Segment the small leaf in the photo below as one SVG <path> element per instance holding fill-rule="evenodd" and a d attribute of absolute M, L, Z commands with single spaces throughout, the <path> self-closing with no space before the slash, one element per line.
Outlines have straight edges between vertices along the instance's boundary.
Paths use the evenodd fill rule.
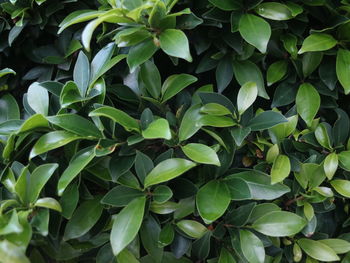
<path fill-rule="evenodd" d="M 261 240 L 255 235 L 251 232 L 247 230 L 241 230 L 239 231 L 240 237 L 240 243 L 242 251 L 244 256 L 249 262 L 264 263 L 265 259 L 265 251 L 264 246 Z"/>
<path fill-rule="evenodd" d="M 160 118 L 150 123 L 149 125 L 146 129 L 142 131 L 142 136 L 146 139 L 157 139 L 159 138 L 169 140 L 172 138 L 171 132 L 168 121 L 166 119 Z"/>
<path fill-rule="evenodd" d="M 333 188 L 340 194 L 345 197 L 350 198 L 350 181 L 346 180 L 338 179 L 334 180 L 333 180 L 330 182 Z"/>
<path fill-rule="evenodd" d="M 253 104 L 257 97 L 258 93 L 258 89 L 256 83 L 252 82 L 248 82 L 244 84 L 240 89 L 237 96 L 237 109 L 240 115 L 241 115 Z"/>
<path fill-rule="evenodd" d="M 304 52 L 324 51 L 330 49 L 336 45 L 338 41 L 334 39 L 331 35 L 322 33 L 314 33 L 307 37 L 304 41 L 301 48 L 298 53 L 299 54 L 306 53 Z"/>
<path fill-rule="evenodd" d="M 339 81 L 343 88 L 346 95 L 350 93 L 350 51 L 348 50 L 343 49 L 339 48 L 337 53 L 336 62 L 336 74 Z"/>
<path fill-rule="evenodd" d="M 176 224 L 179 229 L 189 236 L 197 239 L 202 237 L 208 230 L 205 226 L 198 222 L 193 220 L 181 220 Z"/>
<path fill-rule="evenodd" d="M 161 33 L 159 38 L 160 44 L 160 46 L 164 52 L 170 56 L 181 58 L 187 60 L 188 62 L 192 62 L 192 58 L 190 53 L 188 40 L 186 36 L 181 30 L 173 29 L 167 29 Z"/>
<path fill-rule="evenodd" d="M 62 209 L 60 203 L 56 200 L 52 198 L 47 197 L 45 198 L 41 198 L 36 201 L 34 205 L 34 206 L 38 207 L 42 207 L 47 208 L 60 212 L 62 212 Z"/>
<path fill-rule="evenodd" d="M 168 181 L 179 176 L 187 171 L 192 168 L 196 166 L 196 164 L 188 160 L 179 158 L 171 158 L 173 159 L 168 159 L 160 163 L 154 168 L 152 170 L 146 177 L 145 180 L 145 188 L 149 187 L 149 186 L 157 184 Z"/>
<path fill-rule="evenodd" d="M 267 45 L 269 41 L 271 34 L 271 28 L 268 22 L 261 18 L 254 15 L 249 14 L 245 14 L 241 16 L 239 23 L 239 31 L 244 40 L 250 44 L 254 46 L 262 53 L 266 53 Z"/>
<path fill-rule="evenodd" d="M 267 85 L 269 86 L 277 82 L 283 78 L 286 74 L 287 73 L 288 65 L 287 61 L 283 60 L 279 61 L 278 61 L 270 65 L 267 71 Z"/>
<path fill-rule="evenodd" d="M 195 77 L 191 75 L 187 74 L 178 74 L 170 76 L 166 79 L 162 86 L 162 97 L 161 101 L 164 103 L 165 102 L 177 94 L 188 86 L 197 81 L 198 79 Z"/>
<path fill-rule="evenodd" d="M 15 74 L 17 73 L 13 70 L 9 68 L 5 68 L 5 69 L 0 70 L 0 78 L 9 74 L 17 75 Z"/>
<path fill-rule="evenodd" d="M 280 237 L 293 235 L 299 232 L 303 229 L 306 224 L 306 220 L 295 214 L 290 212 L 280 211 L 274 211 L 276 212 L 271 212 L 259 218 L 253 223 L 252 227 L 257 231 L 268 236 L 276 237 Z"/>
<path fill-rule="evenodd" d="M 158 69 L 154 63 L 150 61 L 146 61 L 141 67 L 140 74 L 142 80 L 145 85 L 147 91 L 152 97 L 156 99 L 160 96 L 161 90 L 161 78 Z"/>
<path fill-rule="evenodd" d="M 308 83 L 305 83 L 300 86 L 296 97 L 296 101 L 297 111 L 301 118 L 305 121 L 309 128 L 311 126 L 312 122 L 318 111 L 320 106 L 320 96 L 316 90 L 312 85 Z"/>
<path fill-rule="evenodd" d="M 303 238 L 298 240 L 299 245 L 306 254 L 315 259 L 325 262 L 336 261 L 340 260 L 340 258 L 336 255 L 335 251 L 325 244 L 319 241 L 312 240 L 310 239 Z"/>
<path fill-rule="evenodd" d="M 39 113 L 45 116 L 49 115 L 48 114 L 49 102 L 49 98 L 48 91 L 44 88 L 39 85 L 39 83 L 35 82 L 28 88 L 27 100 L 30 107 L 37 113 Z"/>
<path fill-rule="evenodd" d="M 121 210 L 114 220 L 110 237 L 110 240 L 114 255 L 118 255 L 126 246 L 130 244 L 135 237 L 139 231 L 141 224 L 143 220 L 144 211 L 146 198 L 144 196 L 139 198 L 135 199 L 131 202 L 124 208 Z"/>
<path fill-rule="evenodd" d="M 172 189 L 167 186 L 163 185 L 158 185 L 153 192 L 153 198 L 156 203 L 160 203 L 161 204 L 168 201 L 173 195 Z"/>
<path fill-rule="evenodd" d="M 186 156 L 192 160 L 199 163 L 210 164 L 218 166 L 220 166 L 220 162 L 218 157 L 215 151 L 209 147 L 203 144 L 195 143 L 191 143 L 181 147 Z"/>
<path fill-rule="evenodd" d="M 273 164 L 271 171 L 271 183 L 274 184 L 280 182 L 281 182 L 286 178 L 287 178 L 290 172 L 291 168 L 291 166 L 289 158 L 285 155 L 278 155 L 274 161 Z"/>
<path fill-rule="evenodd" d="M 200 215 L 206 223 L 210 223 L 214 221 L 223 215 L 228 207 L 231 199 L 229 191 L 225 183 L 216 180 L 212 180 L 202 187 L 201 187 L 196 196 L 196 203 L 198 211 Z"/>

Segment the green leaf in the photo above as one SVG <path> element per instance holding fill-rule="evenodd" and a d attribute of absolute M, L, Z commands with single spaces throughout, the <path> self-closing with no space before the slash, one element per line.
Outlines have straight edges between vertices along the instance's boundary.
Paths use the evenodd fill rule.
<path fill-rule="evenodd" d="M 283 182 L 284 179 L 287 178 L 290 172 L 291 168 L 290 160 L 289 160 L 288 156 L 284 155 L 278 155 L 274 161 L 273 164 L 271 171 L 271 183 L 274 184 L 279 182 Z"/>
<path fill-rule="evenodd" d="M 122 111 L 112 107 L 108 106 L 103 106 L 89 113 L 89 116 L 103 116 L 111 119 L 122 126 L 128 131 L 133 131 L 140 132 L 139 123 L 136 119 L 133 118 L 129 115 Z"/>
<path fill-rule="evenodd" d="M 60 178 L 58 182 L 57 189 L 58 195 L 61 196 L 65 190 L 66 188 L 70 183 L 91 161 L 95 156 L 95 152 L 93 147 L 88 147 L 78 152 L 71 160 L 68 166 L 63 173 Z"/>
<path fill-rule="evenodd" d="M 267 85 L 270 86 L 280 80 L 286 75 L 288 67 L 288 62 L 284 60 L 280 60 L 282 61 L 278 61 L 270 65 L 267 71 Z"/>
<path fill-rule="evenodd" d="M 348 50 L 343 49 L 339 48 L 337 53 L 336 62 L 336 74 L 339 81 L 343 88 L 346 95 L 350 94 L 350 51 Z"/>
<path fill-rule="evenodd" d="M 136 151 L 135 166 L 135 170 L 138 177 L 143 184 L 145 178 L 147 175 L 154 167 L 153 161 L 146 155 L 139 151 Z"/>
<path fill-rule="evenodd" d="M 117 258 L 117 262 L 120 263 L 139 263 L 139 262 L 136 258 L 133 253 L 131 253 L 128 249 L 124 248 L 118 255 Z"/>
<path fill-rule="evenodd" d="M 47 197 L 45 198 L 41 198 L 36 201 L 34 205 L 36 207 L 41 207 L 48 208 L 54 210 L 58 212 L 62 212 L 62 209 L 60 203 L 56 200 L 52 198 Z"/>
<path fill-rule="evenodd" d="M 40 137 L 38 141 L 36 142 L 31 151 L 29 157 L 31 159 L 38 155 L 45 153 L 49 151 L 63 146 L 73 141 L 77 140 L 81 138 L 77 135 L 69 132 L 63 131 L 54 131 L 46 134 Z"/>
<path fill-rule="evenodd" d="M 54 163 L 52 164 L 44 164 L 36 168 L 32 173 L 30 177 L 30 181 L 28 195 L 28 202 L 30 203 L 34 203 L 37 199 L 38 198 L 41 191 L 45 185 L 51 177 L 56 169 L 58 168 L 58 164 Z"/>
<path fill-rule="evenodd" d="M 251 199 L 258 200 L 272 200 L 277 198 L 290 191 L 289 187 L 280 183 L 275 184 L 271 186 L 271 178 L 265 173 L 253 170 L 246 171 L 230 175 L 225 177 L 225 181 L 229 184 L 232 179 L 236 184 L 237 179 L 243 180 L 247 185 L 251 195 Z"/>
<path fill-rule="evenodd" d="M 152 170 L 146 177 L 144 187 L 146 188 L 152 185 L 153 185 L 168 181 L 177 177 L 184 173 L 190 169 L 196 166 L 196 164 L 188 160 L 179 158 L 171 158 L 173 159 L 168 159 L 160 163 L 154 168 Z"/>
<path fill-rule="evenodd" d="M 39 113 L 45 116 L 49 115 L 48 114 L 49 102 L 49 97 L 48 92 L 45 88 L 41 87 L 39 83 L 35 82 L 28 88 L 27 99 L 29 106 L 35 111 L 33 112 Z"/>
<path fill-rule="evenodd" d="M 190 85 L 198 80 L 197 78 L 191 75 L 187 74 L 177 74 L 171 76 L 167 78 L 162 86 L 162 98 L 161 100 L 163 103 L 171 98 Z"/>
<path fill-rule="evenodd" d="M 252 82 L 248 82 L 244 84 L 240 89 L 237 96 L 237 109 L 240 115 L 241 115 L 253 104 L 257 97 L 258 93 L 258 89 L 256 83 Z"/>
<path fill-rule="evenodd" d="M 202 105 L 198 104 L 190 107 L 185 113 L 182 119 L 181 124 L 179 130 L 179 138 L 180 142 L 188 139 L 194 135 L 201 127 L 200 122 L 201 117 L 202 119 L 202 115 L 200 112 L 201 106 Z"/>
<path fill-rule="evenodd" d="M 258 131 L 268 129 L 278 124 L 289 121 L 283 116 L 283 115 L 277 112 L 273 111 L 266 111 L 259 114 L 255 117 L 249 121 L 248 126 L 251 130 L 252 131 Z"/>
<path fill-rule="evenodd" d="M 323 166 L 324 171 L 326 175 L 329 180 L 333 180 L 332 179 L 334 175 L 337 170 L 338 166 L 338 156 L 337 154 L 333 152 L 334 153 L 329 154 L 324 161 Z"/>
<path fill-rule="evenodd" d="M 266 53 L 267 45 L 269 41 L 271 34 L 271 28 L 268 22 L 263 19 L 251 14 L 245 14 L 241 16 L 239 23 L 239 31 L 244 40 L 250 44 L 254 46 L 262 53 Z"/>
<path fill-rule="evenodd" d="M 81 52 L 80 50 L 77 61 L 74 68 L 73 77 L 74 82 L 76 83 L 79 89 L 81 97 L 85 97 L 89 82 L 90 74 L 90 66 L 89 61 L 87 57 L 82 50 Z"/>
<path fill-rule="evenodd" d="M 187 60 L 188 62 L 192 62 L 192 58 L 190 53 L 188 40 L 186 36 L 181 30 L 173 29 L 167 29 L 161 33 L 159 38 L 160 44 L 161 49 L 167 54 L 170 56 L 181 58 Z"/>
<path fill-rule="evenodd" d="M 256 83 L 258 90 L 258 96 L 263 97 L 261 98 L 269 99 L 269 97 L 265 89 L 265 86 L 263 76 L 258 66 L 252 62 L 248 60 L 242 61 L 238 61 L 234 60 L 233 63 L 234 74 L 236 79 L 238 83 L 242 86 L 249 82 L 253 82 Z"/>
<path fill-rule="evenodd" d="M 335 190 L 340 194 L 345 197 L 350 198 L 350 181 L 346 180 L 338 179 L 334 180 L 333 179 L 330 183 Z"/>
<path fill-rule="evenodd" d="M 29 259 L 26 256 L 22 248 L 17 245 L 12 243 L 5 239 L 0 241 L 0 254 L 1 260 L 5 263 L 30 263 Z"/>
<path fill-rule="evenodd" d="M 333 238 L 329 238 L 331 239 L 326 239 L 320 240 L 318 241 L 326 245 L 332 249 L 337 254 L 342 254 L 346 253 L 350 251 L 350 242 L 349 242 L 345 240 Z"/>
<path fill-rule="evenodd" d="M 151 203 L 150 210 L 151 211 L 154 213 L 162 215 L 169 214 L 174 212 L 178 209 L 179 205 L 179 204 L 174 202 L 168 201 L 163 203 L 153 202 Z"/>
<path fill-rule="evenodd" d="M 235 126 L 237 127 L 233 127 L 231 131 L 231 134 L 234 140 L 237 145 L 237 146 L 241 146 L 245 138 L 250 134 L 251 130 L 249 127 L 243 127 Z"/>
<path fill-rule="evenodd" d="M 343 151 L 338 154 L 339 163 L 342 168 L 348 171 L 350 171 L 350 151 Z"/>
<path fill-rule="evenodd" d="M 312 122 L 318 111 L 320 106 L 320 96 L 316 90 L 312 85 L 308 83 L 305 83 L 300 86 L 296 97 L 296 101 L 297 111 L 300 116 L 306 123 L 309 127 L 311 126 Z"/>
<path fill-rule="evenodd" d="M 299 245 L 306 254 L 315 259 L 325 262 L 336 261 L 340 260 L 340 258 L 336 255 L 335 251 L 325 244 L 319 241 L 312 240 L 310 239 L 303 238 L 298 240 Z"/>
<path fill-rule="evenodd" d="M 286 5 L 276 2 L 267 2 L 265 3 L 259 4 L 255 9 L 256 13 L 263 17 L 268 19 L 280 21 L 284 20 L 288 20 L 292 18 L 293 18 L 293 16 L 291 10 Z"/>
<path fill-rule="evenodd" d="M 80 237 L 86 233 L 96 224 L 102 213 L 103 209 L 102 205 L 100 203 L 101 197 L 95 197 L 94 199 L 90 200 L 84 202 L 77 208 L 72 217 L 68 222 L 66 226 L 63 238 L 64 240 L 68 240 Z"/>
<path fill-rule="evenodd" d="M 231 111 L 224 106 L 220 104 L 216 103 L 210 103 L 206 104 L 202 107 L 201 108 L 200 112 L 203 113 L 211 115 L 218 116 L 230 115 L 232 114 Z"/>
<path fill-rule="evenodd" d="M 336 45 L 338 41 L 334 39 L 332 35 L 321 33 L 314 33 L 309 36 L 304 40 L 301 48 L 298 52 L 298 54 L 301 54 L 306 52 L 323 51 L 330 49 Z"/>
<path fill-rule="evenodd" d="M 9 68 L 5 68 L 5 69 L 0 70 L 0 78 L 9 74 L 17 75 L 15 74 L 17 73 L 13 70 Z"/>
<path fill-rule="evenodd" d="M 206 184 L 202 187 L 201 187 L 196 196 L 196 203 L 198 211 L 203 220 L 208 224 L 214 221 L 219 218 L 224 214 L 230 203 L 231 199 L 229 191 L 225 183 L 217 180 L 212 180 Z"/>
<path fill-rule="evenodd" d="M 332 149 L 331 142 L 328 133 L 326 123 L 320 123 L 317 127 L 315 131 L 315 136 L 318 143 L 322 146 L 327 149 Z"/>
<path fill-rule="evenodd" d="M 172 189 L 167 186 L 163 185 L 158 185 L 153 192 L 153 198 L 156 203 L 160 203 L 161 204 L 168 201 L 173 195 Z"/>
<path fill-rule="evenodd" d="M 141 67 L 140 74 L 142 80 L 145 86 L 147 91 L 153 98 L 158 99 L 160 95 L 161 91 L 161 78 L 158 69 L 154 63 L 150 61 L 146 61 Z"/>
<path fill-rule="evenodd" d="M 135 199 L 131 202 L 124 208 L 121 210 L 114 220 L 110 237 L 110 240 L 114 255 L 118 255 L 128 244 L 130 244 L 137 234 L 141 226 L 143 219 L 145 205 L 146 199 L 144 196 L 139 198 Z"/>
<path fill-rule="evenodd" d="M 247 230 L 241 230 L 239 231 L 240 237 L 240 243 L 242 251 L 244 256 L 249 262 L 264 263 L 265 261 L 265 251 L 264 246 L 261 240 L 255 235 L 251 232 Z"/>
<path fill-rule="evenodd" d="M 181 147 L 181 148 L 187 157 L 194 161 L 199 163 L 210 164 L 218 166 L 220 166 L 220 161 L 215 151 L 211 148 L 203 144 L 195 143 L 191 143 L 186 145 Z"/>
<path fill-rule="evenodd" d="M 137 67 L 151 58 L 158 49 L 158 48 L 155 44 L 153 39 L 151 38 L 150 38 L 130 48 L 129 53 L 127 57 L 127 63 L 130 69 L 130 72 L 134 72 Z"/>
<path fill-rule="evenodd" d="M 20 113 L 18 105 L 14 97 L 10 94 L 4 94 L 0 99 L 0 122 L 3 122 L 9 120 L 15 120 L 20 119 Z"/>
<path fill-rule="evenodd" d="M 220 9 L 227 11 L 238 10 L 242 8 L 242 3 L 241 5 L 240 1 L 222 0 L 209 0 L 209 2 Z"/>
<path fill-rule="evenodd" d="M 104 11 L 88 10 L 81 10 L 70 13 L 59 25 L 60 28 L 58 32 L 58 34 L 59 34 L 68 27 L 72 25 L 90 20 L 95 18 L 104 13 Z"/>
<path fill-rule="evenodd" d="M 60 127 L 65 130 L 76 134 L 80 136 L 87 137 L 98 138 L 102 138 L 102 135 L 99 129 L 90 121 L 76 114 L 60 114 L 62 115 L 50 116 L 52 117 L 47 117 L 47 120 L 51 123 Z"/>
<path fill-rule="evenodd" d="M 196 239 L 201 238 L 208 230 L 205 226 L 198 222 L 193 220 L 182 220 L 178 222 L 177 221 L 176 225 L 179 229 L 189 236 Z"/>
<path fill-rule="evenodd" d="M 306 220 L 295 214 L 290 212 L 280 211 L 275 211 L 264 215 L 256 220 L 251 227 L 257 231 L 268 236 L 275 237 L 280 237 L 293 235 L 299 232 L 303 229 L 306 224 Z"/>
<path fill-rule="evenodd" d="M 172 137 L 171 132 L 168 121 L 166 119 L 160 118 L 150 123 L 148 127 L 144 130 L 142 132 L 142 136 L 146 139 L 163 139 L 170 140 Z"/>
<path fill-rule="evenodd" d="M 133 200 L 140 197 L 144 196 L 143 192 L 142 192 L 138 190 L 127 187 L 126 186 L 118 185 L 110 190 L 106 195 L 102 198 L 101 203 L 117 207 L 122 207 L 126 206 Z"/>
<path fill-rule="evenodd" d="M 26 119 L 25 121 L 17 131 L 17 135 L 18 134 L 29 132 L 39 128 L 47 130 L 45 129 L 49 128 L 49 123 L 45 117 L 41 114 L 35 114 Z"/>
<path fill-rule="evenodd" d="M 218 263 L 236 263 L 235 259 L 233 257 L 229 251 L 223 247 L 224 248 L 221 248 L 220 256 L 218 260 Z"/>

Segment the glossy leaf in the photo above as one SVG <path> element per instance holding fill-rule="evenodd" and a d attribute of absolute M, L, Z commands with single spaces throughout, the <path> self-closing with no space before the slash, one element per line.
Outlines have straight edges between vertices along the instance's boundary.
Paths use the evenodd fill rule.
<path fill-rule="evenodd" d="M 297 241 L 302 250 L 312 258 L 326 262 L 328 262 L 340 260 L 340 258 L 336 255 L 335 251 L 325 244 L 319 241 L 312 240 L 310 239 L 303 238 Z"/>
<path fill-rule="evenodd" d="M 253 104 L 257 97 L 258 93 L 258 89 L 256 83 L 252 82 L 248 82 L 244 84 L 240 89 L 237 96 L 237 109 L 240 115 L 241 114 L 242 114 Z"/>
<path fill-rule="evenodd" d="M 167 29 L 161 33 L 159 38 L 160 46 L 163 51 L 170 56 L 172 56 L 184 59 L 191 63 L 192 59 L 192 58 L 190 53 L 188 40 L 186 36 L 181 30 L 173 29 Z"/>
<path fill-rule="evenodd" d="M 336 71 L 337 77 L 344 90 L 345 94 L 349 94 L 350 92 L 350 51 L 348 50 L 343 49 L 339 49 L 337 53 L 336 62 Z"/>
<path fill-rule="evenodd" d="M 320 97 L 318 93 L 314 87 L 310 84 L 309 83 L 305 83 L 300 86 L 297 94 L 296 101 L 297 111 L 301 118 L 305 121 L 308 126 L 311 126 L 312 121 L 315 117 L 319 109 L 320 105 Z"/>
<path fill-rule="evenodd" d="M 287 178 L 290 172 L 291 168 L 290 161 L 287 155 L 278 155 L 274 161 L 273 164 L 271 171 L 271 183 L 274 184 L 280 182 L 281 182 L 286 178 Z"/>
<path fill-rule="evenodd" d="M 207 146 L 202 144 L 195 143 L 191 143 L 181 147 L 181 148 L 187 157 L 196 162 L 201 163 L 208 164 L 212 164 L 218 166 L 220 166 L 220 161 L 217 155 L 214 150 Z"/>
<path fill-rule="evenodd" d="M 335 46 L 337 42 L 331 35 L 322 33 L 314 33 L 309 36 L 304 40 L 301 48 L 297 54 L 301 54 L 305 52 L 324 51 L 330 49 Z"/>
<path fill-rule="evenodd" d="M 240 241 L 241 247 L 243 254 L 248 261 L 251 262 L 263 263 L 265 260 L 265 250 L 262 241 L 255 235 L 251 232 L 247 230 L 241 230 L 239 231 L 240 237 Z"/>

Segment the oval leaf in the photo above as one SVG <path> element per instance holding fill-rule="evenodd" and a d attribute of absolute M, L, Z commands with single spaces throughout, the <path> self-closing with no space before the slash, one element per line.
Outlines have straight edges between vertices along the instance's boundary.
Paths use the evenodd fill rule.
<path fill-rule="evenodd" d="M 203 144 L 195 143 L 191 143 L 181 147 L 186 156 L 192 160 L 199 163 L 210 164 L 218 166 L 220 166 L 220 162 L 218 157 L 215 151 L 211 148 Z"/>

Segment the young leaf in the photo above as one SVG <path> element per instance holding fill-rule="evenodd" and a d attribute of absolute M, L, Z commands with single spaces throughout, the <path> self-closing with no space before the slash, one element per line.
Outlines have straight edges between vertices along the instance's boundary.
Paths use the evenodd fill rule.
<path fill-rule="evenodd" d="M 145 197 L 140 197 L 135 199 L 126 206 L 126 207 L 121 210 L 114 220 L 110 237 L 110 240 L 114 255 L 118 255 L 126 246 L 130 244 L 137 234 L 141 226 L 143 219 L 145 205 L 146 199 Z"/>
<path fill-rule="evenodd" d="M 350 181 L 346 180 L 338 179 L 334 180 L 333 180 L 330 182 L 333 188 L 340 194 L 345 197 L 350 198 Z"/>
<path fill-rule="evenodd" d="M 45 116 L 49 115 L 48 114 L 49 102 L 49 97 L 48 92 L 45 88 L 41 87 L 39 83 L 35 82 L 28 88 L 27 100 L 30 107 L 37 113 L 39 113 Z"/>
<path fill-rule="evenodd" d="M 220 161 L 215 151 L 209 147 L 203 144 L 195 143 L 191 143 L 186 145 L 181 147 L 181 148 L 187 157 L 194 161 L 199 163 L 210 164 L 218 166 L 220 166 Z"/>
<path fill-rule="evenodd" d="M 301 48 L 298 53 L 299 54 L 306 53 L 304 52 L 324 51 L 330 49 L 336 45 L 338 41 L 334 39 L 332 35 L 321 33 L 314 33 L 307 37 L 304 41 Z"/>
<path fill-rule="evenodd" d="M 291 168 L 290 160 L 289 160 L 288 156 L 284 155 L 278 155 L 274 161 L 273 164 L 271 171 L 271 183 L 274 184 L 279 182 L 283 182 L 284 179 L 287 178 L 290 172 Z"/>
<path fill-rule="evenodd" d="M 149 124 L 149 125 L 146 129 L 142 131 L 142 136 L 146 139 L 157 139 L 159 138 L 169 140 L 172 138 L 171 132 L 168 121 L 166 119 L 160 118 Z"/>
<path fill-rule="evenodd" d="M 256 83 L 252 82 L 248 82 L 244 84 L 240 89 L 237 96 L 237 109 L 240 115 L 241 115 L 253 104 L 257 97 L 258 93 L 258 89 Z"/>

